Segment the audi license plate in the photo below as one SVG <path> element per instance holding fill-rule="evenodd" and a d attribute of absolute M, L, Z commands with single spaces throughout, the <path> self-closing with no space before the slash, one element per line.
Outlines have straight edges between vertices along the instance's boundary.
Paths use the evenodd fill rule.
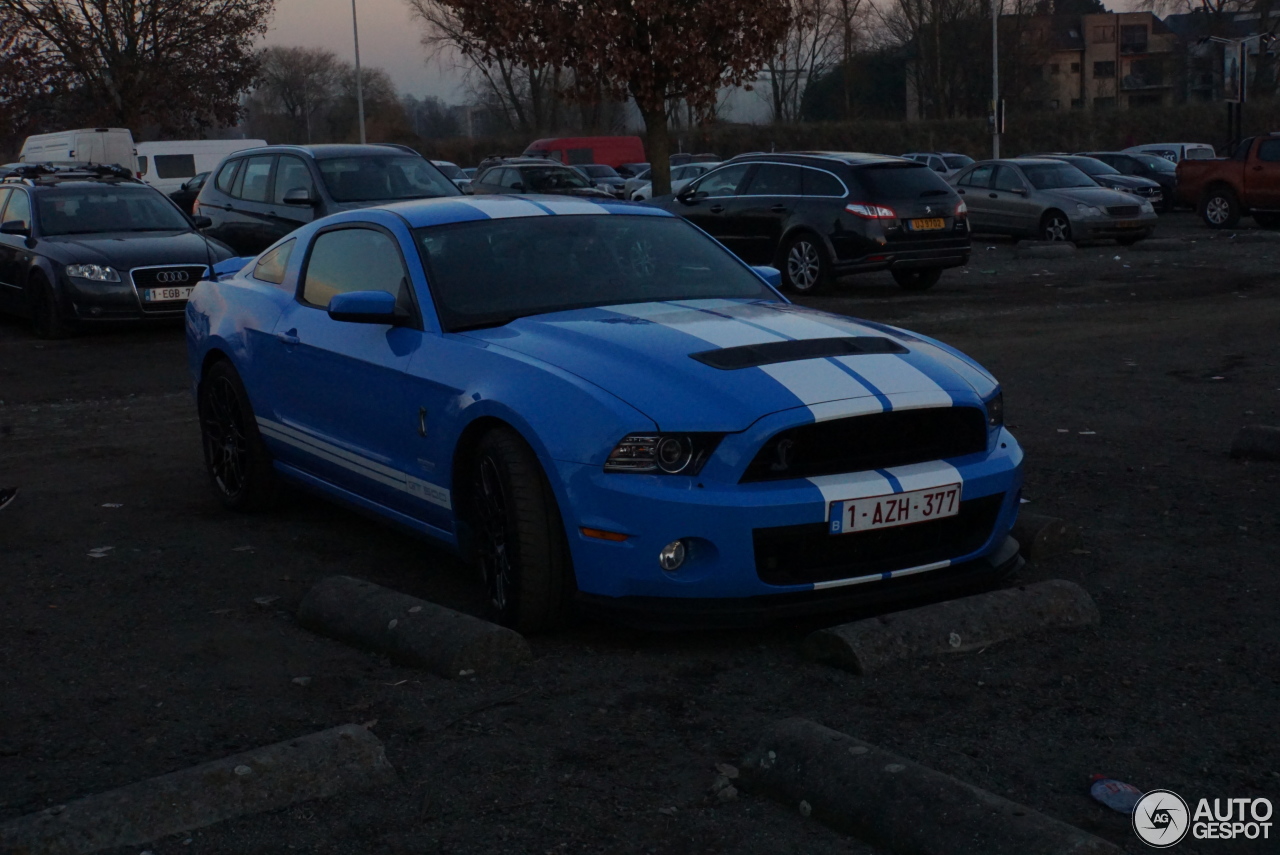
<path fill-rule="evenodd" d="M 911 219 L 911 227 L 913 231 L 939 230 L 945 228 L 945 219 L 941 218 L 927 218 L 923 219 Z"/>
<path fill-rule="evenodd" d="M 153 288 L 143 290 L 143 302 L 166 302 L 183 301 L 188 300 L 195 286 L 177 286 L 175 287 Z"/>
<path fill-rule="evenodd" d="M 831 502 L 829 522 L 831 534 L 840 534 L 905 525 L 953 516 L 959 513 L 961 484 L 952 484 L 918 491 Z"/>

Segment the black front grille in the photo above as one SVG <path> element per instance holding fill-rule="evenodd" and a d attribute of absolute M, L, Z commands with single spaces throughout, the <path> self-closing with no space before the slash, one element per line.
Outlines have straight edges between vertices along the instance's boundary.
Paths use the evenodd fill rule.
<path fill-rule="evenodd" d="M 956 457 L 985 451 L 988 442 L 985 411 L 974 407 L 944 407 L 887 412 L 839 419 L 791 428 L 775 435 L 765 442 L 740 479 L 742 483 L 812 477 L 862 471 Z"/>
<path fill-rule="evenodd" d="M 1136 217 L 1140 212 L 1140 207 L 1136 205 L 1121 205 L 1119 206 L 1110 206 L 1106 208 L 1108 214 L 1115 217 Z"/>
<path fill-rule="evenodd" d="M 207 269 L 204 265 L 175 265 L 170 266 L 134 269 L 130 273 L 144 311 L 155 312 L 172 312 L 185 306 L 186 300 L 150 301 L 145 300 L 145 290 L 156 288 L 176 288 L 196 285 L 206 273 Z"/>
<path fill-rule="evenodd" d="M 919 566 L 959 557 L 976 551 L 989 539 L 1003 503 L 1004 493 L 962 502 L 957 516 L 903 526 L 837 535 L 830 534 L 828 524 L 820 523 L 758 529 L 753 531 L 755 561 L 758 577 L 768 585 L 792 585 L 851 578 Z"/>

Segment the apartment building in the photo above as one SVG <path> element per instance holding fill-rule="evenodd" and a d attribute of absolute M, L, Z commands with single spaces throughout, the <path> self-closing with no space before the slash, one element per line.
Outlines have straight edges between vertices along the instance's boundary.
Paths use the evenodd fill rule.
<path fill-rule="evenodd" d="M 1176 67 L 1179 39 L 1160 19 L 1150 12 L 1089 14 L 1075 19 L 1051 18 L 1043 23 L 1049 29 L 1045 61 L 1041 69 L 1044 97 L 1039 106 L 1049 109 L 1126 109 L 1135 107 L 1173 104 L 1178 88 Z"/>

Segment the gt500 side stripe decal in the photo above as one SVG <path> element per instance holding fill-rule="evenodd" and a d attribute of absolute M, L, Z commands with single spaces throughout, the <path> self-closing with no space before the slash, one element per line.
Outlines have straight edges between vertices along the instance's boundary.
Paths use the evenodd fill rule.
<path fill-rule="evenodd" d="M 258 416 L 256 420 L 262 433 L 272 438 L 378 483 L 402 491 L 427 502 L 447 509 L 451 509 L 451 495 L 449 490 L 318 439 L 294 428 Z"/>

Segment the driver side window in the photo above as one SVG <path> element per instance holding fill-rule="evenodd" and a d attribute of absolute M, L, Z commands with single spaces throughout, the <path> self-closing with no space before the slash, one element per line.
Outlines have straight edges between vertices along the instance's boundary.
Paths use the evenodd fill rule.
<path fill-rule="evenodd" d="M 516 190 L 524 189 L 524 184 L 520 170 L 512 168 L 508 168 L 502 171 L 501 177 L 497 183 L 504 188 Z"/>
<path fill-rule="evenodd" d="M 967 186 L 985 188 L 990 186 L 990 182 L 994 168 L 992 165 L 980 165 L 971 170 L 959 184 L 963 186 Z"/>
<path fill-rule="evenodd" d="M 324 310 L 335 295 L 358 291 L 384 291 L 397 296 L 397 307 L 413 312 L 413 303 L 406 274 L 396 242 L 384 232 L 367 228 L 346 228 L 322 233 L 314 241 L 307 264 L 302 293 L 302 302 Z"/>
<path fill-rule="evenodd" d="M 994 189 L 1001 191 L 1012 192 L 1023 190 L 1025 189 L 1025 185 L 1021 178 L 1015 170 L 1007 166 L 1002 166 L 997 169 Z"/>
<path fill-rule="evenodd" d="M 751 164 L 740 164 L 723 168 L 709 174 L 698 182 L 695 189 L 697 194 L 704 197 L 721 197 L 735 195 L 743 180 L 750 168 Z"/>

